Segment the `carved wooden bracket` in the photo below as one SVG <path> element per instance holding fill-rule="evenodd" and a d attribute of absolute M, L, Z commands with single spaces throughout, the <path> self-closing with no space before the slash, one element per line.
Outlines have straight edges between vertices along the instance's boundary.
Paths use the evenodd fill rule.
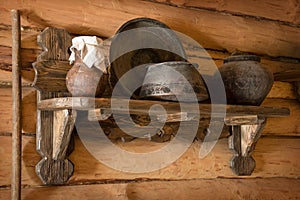
<path fill-rule="evenodd" d="M 263 130 L 266 120 L 264 117 L 259 118 L 258 116 L 246 116 L 244 117 L 228 117 L 224 120 L 226 125 L 229 126 L 231 135 L 229 138 L 229 149 L 234 150 L 234 155 L 231 161 L 231 167 L 235 173 L 235 174 L 240 175 L 251 175 L 256 165 L 255 161 L 252 156 L 256 144 L 261 135 L 261 131 Z"/>
<path fill-rule="evenodd" d="M 74 169 L 73 164 L 67 158 L 73 150 L 74 146 L 72 140 L 72 133 L 74 126 L 76 115 L 75 111 L 65 109 L 57 111 L 47 111 L 37 110 L 37 150 L 43 158 L 36 166 L 36 171 L 44 184 L 62 184 L 66 182 L 73 173 Z M 66 89 L 65 82 L 65 76 L 71 66 L 67 62 L 69 56 L 68 53 L 68 49 L 71 44 L 71 37 L 65 29 L 47 28 L 38 37 L 38 44 L 42 47 L 43 51 L 37 59 L 37 62 L 33 63 L 33 65 L 35 72 L 35 79 L 33 85 L 38 91 L 38 98 L 37 102 L 47 99 L 69 96 Z"/>

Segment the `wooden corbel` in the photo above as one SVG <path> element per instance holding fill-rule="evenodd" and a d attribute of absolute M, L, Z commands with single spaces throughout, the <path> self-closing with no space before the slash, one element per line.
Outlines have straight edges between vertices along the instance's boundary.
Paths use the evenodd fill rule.
<path fill-rule="evenodd" d="M 229 149 L 233 150 L 234 155 L 230 163 L 231 168 L 236 174 L 240 176 L 247 175 L 251 175 L 254 170 L 256 166 L 256 163 L 252 156 L 252 154 L 259 139 L 261 135 L 261 131 L 262 131 L 266 122 L 266 117 L 259 117 L 256 115 L 251 115 L 249 116 L 244 116 L 226 117 L 224 121 L 225 125 L 229 126 L 229 130 L 231 135 L 228 142 L 229 144 Z"/>
<path fill-rule="evenodd" d="M 73 173 L 74 169 L 72 162 L 68 158 L 69 154 L 73 151 L 74 145 L 72 141 L 72 133 L 74 126 L 76 116 L 76 112 L 70 109 L 63 109 L 58 111 L 40 110 L 37 111 L 37 150 L 43 158 L 36 166 L 36 172 L 43 182 L 45 184 L 62 184 L 66 182 Z M 37 102 L 47 99 L 58 97 L 64 97 L 69 96 L 66 87 L 65 80 L 66 74 L 71 67 L 68 63 L 68 49 L 71 45 L 71 37 L 65 29 L 47 28 L 38 36 L 37 42 L 41 46 L 43 51 L 37 58 L 37 62 L 33 63 L 33 67 L 35 71 L 35 79 L 33 85 L 38 91 L 37 94 Z"/>

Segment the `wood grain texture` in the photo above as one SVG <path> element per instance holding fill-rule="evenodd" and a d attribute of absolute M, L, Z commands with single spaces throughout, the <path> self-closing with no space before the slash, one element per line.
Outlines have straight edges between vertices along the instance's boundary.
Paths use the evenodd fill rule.
<path fill-rule="evenodd" d="M 298 100 L 300 101 L 300 81 L 298 81 L 294 83 L 295 90 L 296 94 Z"/>
<path fill-rule="evenodd" d="M 276 196 L 277 199 L 298 199 L 300 195 L 299 192 L 299 180 L 288 180 L 277 178 L 272 179 L 224 179 L 180 181 L 172 181 L 164 182 L 160 181 L 136 183 L 127 184 L 126 193 L 129 199 L 149 199 L 153 200 L 164 199 L 189 199 L 193 200 L 204 199 L 272 199 Z M 281 182 L 283 185 L 286 181 L 286 187 L 282 187 Z"/>
<path fill-rule="evenodd" d="M 258 1 L 252 0 L 246 2 L 239 0 L 238 1 L 234 0 L 213 1 L 207 0 L 198 1 L 196 0 L 157 0 L 157 2 L 163 3 L 184 8 L 191 9 L 206 9 L 220 12 L 234 15 L 251 17 L 258 18 L 264 20 L 275 20 L 283 22 L 287 22 L 292 24 L 299 25 L 300 21 L 299 19 L 300 15 L 300 5 L 298 1 L 288 0 L 290 1 L 276 0 L 271 2 L 267 0 L 262 0 Z"/>
<path fill-rule="evenodd" d="M 292 136 L 299 135 L 300 127 L 298 121 L 300 117 L 300 105 L 297 100 L 271 99 L 267 99 L 263 102 L 263 106 L 268 106 L 285 107 L 289 108 L 291 112 L 290 116 L 281 118 L 268 118 L 266 126 L 263 132 L 263 135 L 269 134 L 276 135 L 290 135 Z M 23 133 L 35 133 L 36 129 L 36 93 L 33 88 L 24 88 L 23 91 L 23 112 L 22 120 L 23 122 Z M 11 88 L 0 88 L 0 119 L 2 123 L 0 123 L 0 133 L 12 133 L 12 128 L 11 130 L 12 124 L 11 120 L 12 118 L 12 114 L 11 109 L 12 103 Z"/>
<path fill-rule="evenodd" d="M 22 10 L 23 18 L 27 20 L 26 24 L 30 24 L 31 27 L 42 28 L 49 26 L 66 28 L 69 32 L 84 35 L 97 35 L 105 37 L 111 37 L 122 24 L 130 19 L 143 16 L 150 17 L 160 20 L 176 30 L 188 35 L 193 38 L 206 48 L 210 48 L 222 50 L 226 49 L 227 51 L 232 52 L 237 49 L 242 51 L 251 52 L 273 56 L 282 56 L 300 58 L 298 37 L 299 31 L 299 27 L 286 25 L 272 21 L 267 21 L 244 17 L 224 14 L 207 10 L 202 10 L 188 9 L 155 3 L 156 2 L 134 1 L 120 1 L 114 2 L 108 1 L 68 1 L 64 2 L 64 9 L 61 9 L 61 5 L 59 1 L 46 2 L 42 1 L 34 4 L 30 0 L 23 2 L 2 2 L 2 9 L 18 8 Z M 81 10 L 81 15 L 69 15 L 77 10 Z M 7 18 L 3 12 L 3 19 Z"/>
<path fill-rule="evenodd" d="M 75 167 L 73 175 L 69 181 L 69 184 L 86 183 L 92 183 L 96 181 L 156 179 L 163 180 L 163 179 L 178 180 L 201 178 L 214 178 L 221 177 L 236 178 L 229 165 L 229 161 L 232 156 L 232 152 L 228 148 L 227 139 L 221 139 L 214 148 L 212 152 L 204 159 L 199 159 L 198 154 L 200 146 L 200 142 L 194 142 L 192 146 L 175 162 L 167 167 L 154 172 L 137 174 L 125 173 L 111 169 L 98 161 L 88 152 L 78 137 L 75 137 L 75 149 L 70 158 Z M 256 161 L 256 168 L 251 176 L 252 178 L 261 177 L 281 177 L 300 178 L 300 162 L 299 158 L 300 148 L 300 138 L 274 138 L 262 137 L 259 141 L 253 154 L 253 156 Z M 41 159 L 35 149 L 35 138 L 31 136 L 23 136 L 23 141 L 22 180 L 22 184 L 27 185 L 41 185 L 42 183 L 35 173 L 35 165 Z M 0 154 L 2 158 L 0 162 L 2 167 L 0 169 L 0 185 L 8 185 L 10 184 L 11 160 L 9 155 L 11 155 L 11 136 L 0 136 Z M 151 142 L 140 139 L 125 143 L 120 142 L 116 144 L 120 147 L 131 151 L 142 152 L 152 151 L 160 148 L 166 144 Z M 102 146 L 100 151 L 105 151 L 106 147 Z"/>
<path fill-rule="evenodd" d="M 259 1 L 200 1 L 170 0 L 174 5 L 165 5 L 155 2 L 133 1 L 56 1 L 8 1 L 0 0 L 0 16 L 2 24 L 0 26 L 0 69 L 5 70 L 5 75 L 0 70 L 0 80 L 10 81 L 8 77 L 11 72 L 11 30 L 9 9 L 19 7 L 22 11 L 22 69 L 22 76 L 25 81 L 32 82 L 33 72 L 31 64 L 41 51 L 36 42 L 36 37 L 45 27 L 50 26 L 65 28 L 74 34 L 83 35 L 95 35 L 105 37 L 111 37 L 119 26 L 128 20 L 137 17 L 152 17 L 160 20 L 175 29 L 191 36 L 206 47 L 210 48 L 208 51 L 218 67 L 223 63 L 223 59 L 236 49 L 263 55 L 262 62 L 267 65 L 274 73 L 289 70 L 299 69 L 299 59 L 291 58 L 299 55 L 299 18 L 297 14 L 299 10 L 299 2 L 291 0 Z M 76 138 L 76 149 L 71 158 L 75 165 L 75 176 L 71 179 L 71 184 L 98 183 L 106 183 L 110 181 L 119 181 L 115 178 L 132 181 L 138 181 L 142 179 L 169 178 L 183 179 L 193 177 L 214 177 L 208 180 L 203 180 L 199 183 L 191 181 L 187 181 L 139 183 L 127 186 L 114 184 L 103 184 L 76 186 L 46 187 L 30 187 L 42 184 L 34 172 L 34 167 L 39 160 L 39 156 L 35 150 L 35 138 L 24 135 L 25 140 L 23 146 L 23 179 L 25 199 L 67 199 L 66 193 L 75 199 L 97 199 L 100 195 L 105 199 L 160 199 L 176 199 L 180 198 L 197 199 L 201 197 L 211 199 L 216 198 L 216 194 L 220 194 L 220 199 L 299 199 L 299 137 L 264 137 L 260 140 L 254 153 L 254 157 L 257 161 L 257 167 L 253 175 L 254 179 L 232 179 L 219 182 L 218 176 L 233 177 L 229 167 L 228 161 L 232 155 L 227 148 L 227 140 L 221 140 L 206 162 L 200 164 L 195 155 L 197 154 L 198 146 L 189 151 L 185 157 L 166 169 L 154 173 L 137 175 L 120 173 L 110 169 L 99 163 L 89 154 L 80 141 Z M 269 118 L 262 135 L 299 136 L 300 103 L 293 97 L 291 83 L 280 83 L 271 92 L 263 105 L 289 107 L 291 111 L 291 116 L 284 118 Z M 10 190 L 3 189 L 9 185 L 10 170 L 11 138 L 7 136 L 0 136 L 0 153 L 1 157 L 0 166 L 0 199 L 9 199 Z M 4 135 L 11 134 L 11 88 L 0 88 L 0 132 Z M 35 133 L 35 96 L 31 94 L 23 99 L 26 103 L 24 119 L 27 127 L 23 127 L 24 133 Z M 280 176 L 291 177 L 281 179 L 273 178 L 267 179 L 258 177 L 277 177 Z M 143 144 L 135 144 L 136 148 L 143 150 Z M 192 48 L 190 56 L 198 56 Z M 24 73 L 32 74 L 30 79 Z M 118 131 L 113 129 L 112 134 Z"/>
<path fill-rule="evenodd" d="M 263 56 L 261 62 L 264 64 L 274 73 L 289 70 L 295 70 L 299 68 L 300 64 L 299 60 L 288 58 L 282 58 L 280 57 L 276 58 L 272 58 L 265 56 Z M 40 54 L 41 50 L 36 47 L 33 49 L 27 49 L 26 46 L 21 49 L 21 56 L 23 57 L 22 62 L 22 68 L 24 72 L 33 74 L 32 63 L 35 62 L 37 56 Z M 0 69 L 8 71 L 11 71 L 11 47 L 3 46 L 0 45 L 0 58 L 3 60 L 0 64 Z M 213 59 L 217 66 L 222 66 L 224 58 L 230 56 L 230 53 L 225 51 L 225 52 L 220 51 L 211 49 L 206 49 L 211 58 L 209 59 Z M 190 47 L 190 49 L 186 49 L 187 54 L 191 62 L 196 59 L 199 59 L 198 50 Z M 35 31 L 35 38 L 41 32 Z M 24 73 L 22 74 L 24 78 Z M 7 40 L 8 38 L 4 38 Z"/>
<path fill-rule="evenodd" d="M 21 47 L 21 39 L 20 12 L 17 10 L 11 10 L 12 32 L 12 98 L 12 110 L 13 114 L 12 123 L 13 127 L 12 138 L 12 168 L 11 189 L 12 187 L 11 194 L 13 200 L 17 200 L 21 199 L 21 162 L 22 150 L 21 152 L 22 144 L 22 96 L 21 73 L 21 53 L 20 55 Z"/>
<path fill-rule="evenodd" d="M 293 84 L 288 82 L 275 81 L 270 92 L 269 93 L 266 98 L 270 98 L 287 99 L 296 99 L 296 95 Z"/>
<path fill-rule="evenodd" d="M 265 119 L 261 118 L 256 124 L 236 125 L 230 127 L 231 137 L 230 135 L 229 142 L 229 146 L 234 152 L 233 158 L 231 160 L 231 167 L 236 174 L 240 176 L 241 175 L 247 176 L 251 175 L 256 166 L 255 158 L 254 160 L 252 156 L 252 155 L 255 149 L 256 144 L 258 141 L 261 135 L 261 131 L 263 128 L 265 124 Z"/>
<path fill-rule="evenodd" d="M 199 198 L 204 199 L 267 199 L 265 200 L 274 199 L 276 194 L 276 199 L 296 199 L 300 198 L 300 183 L 299 179 L 278 178 L 258 179 L 205 179 L 195 180 L 173 181 L 144 181 L 124 183 L 116 183 L 85 185 L 63 186 L 41 187 L 24 188 L 22 191 L 22 195 L 25 200 L 36 199 L 50 200 L 54 199 L 58 200 L 71 199 L 77 200 L 84 199 L 92 200 L 93 199 L 130 200 L 140 200 L 179 199 L 185 199 L 198 200 Z M 9 199 L 9 189 L 0 190 L 0 199 Z"/>
<path fill-rule="evenodd" d="M 0 88 L 4 87 L 5 88 L 11 88 L 12 86 L 12 75 L 11 71 L 0 70 Z M 34 79 L 34 73 L 33 69 L 31 70 L 22 70 L 21 75 L 22 73 L 21 81 L 22 83 L 22 87 L 26 86 L 30 86 L 32 82 Z M 3 86 L 2 83 L 5 83 L 6 85 L 7 86 Z"/>
<path fill-rule="evenodd" d="M 43 110 L 60 110 L 65 109 L 86 110 L 96 108 L 107 109 L 111 109 L 117 113 L 126 113 L 127 111 L 125 106 L 129 105 L 129 112 L 132 114 L 148 114 L 150 107 L 157 104 L 162 106 L 171 114 L 175 114 L 181 111 L 179 106 L 184 106 L 188 110 L 188 114 L 196 114 L 195 110 L 198 109 L 203 116 L 211 116 L 211 105 L 209 104 L 187 103 L 169 102 L 146 100 L 132 100 L 112 98 L 99 98 L 77 97 L 64 97 L 62 98 L 58 98 L 48 99 L 38 102 L 38 109 Z M 272 107 L 253 106 L 227 105 L 215 105 L 216 108 L 213 114 L 217 117 L 218 116 L 222 116 L 224 110 L 227 116 L 244 115 L 257 115 L 267 117 L 282 117 L 289 116 L 290 112 L 288 108 Z M 161 110 L 153 110 L 153 114 L 157 114 L 158 115 L 163 114 Z"/>
<path fill-rule="evenodd" d="M 31 78 L 33 73 L 32 66 L 33 61 L 34 63 L 42 48 L 37 45 L 36 38 L 40 31 L 36 29 L 31 29 L 27 27 L 22 27 L 25 29 L 21 32 L 22 34 L 22 41 L 21 43 L 22 47 L 21 54 L 23 58 L 22 60 L 23 78 L 27 78 L 23 73 L 31 73 Z M 281 57 L 275 58 L 263 56 L 261 62 L 267 66 L 273 73 L 289 70 L 294 70 L 299 68 L 300 62 L 296 59 L 287 58 Z M 11 70 L 11 43 L 6 41 L 11 41 L 10 30 L 11 32 L 11 27 L 6 27 L 4 35 L 0 25 L 0 44 L 5 44 L 0 46 L 0 58 L 3 60 L 0 64 L 0 69 L 7 70 Z M 229 52 L 210 49 L 206 49 L 209 54 L 216 64 L 218 66 L 222 65 L 224 58 L 230 56 Z M 199 61 L 199 52 L 203 51 L 203 49 L 200 50 L 192 46 L 184 46 L 190 61 L 193 62 L 193 60 L 198 59 Z M 88 33 L 82 33 L 85 34 L 90 34 Z"/>
<path fill-rule="evenodd" d="M 33 63 L 33 66 L 35 70 L 35 78 L 33 82 L 34 87 L 38 90 L 52 92 L 68 92 L 68 91 L 66 87 L 66 75 L 69 70 L 70 70 L 72 66 L 70 65 L 68 61 L 58 61 L 53 60 L 49 61 L 45 61 Z"/>
<path fill-rule="evenodd" d="M 22 95 L 22 122 L 23 126 L 22 128 L 22 132 L 29 133 L 35 133 L 36 129 L 35 130 L 36 124 L 36 93 L 34 89 L 32 88 L 23 88 Z M 11 110 L 12 104 L 12 92 L 11 88 L 1 88 L 0 91 L 0 122 L 1 120 L 0 127 L 0 132 L 5 133 L 11 133 L 12 131 L 12 108 Z"/>
<path fill-rule="evenodd" d="M 300 125 L 299 121 L 300 117 L 300 105 L 298 101 L 296 100 L 287 101 L 279 99 L 267 99 L 263 102 L 262 106 L 277 106 L 288 107 L 291 111 L 290 115 L 289 117 L 279 118 L 268 118 L 267 121 L 266 125 L 263 131 L 263 135 L 265 133 L 271 134 L 278 135 L 284 134 L 282 133 L 289 135 L 289 133 L 300 133 Z"/>
<path fill-rule="evenodd" d="M 274 75 L 274 79 L 280 81 L 287 81 L 291 82 L 296 81 L 300 81 L 300 71 L 299 69 L 297 70 L 290 70 L 282 72 L 275 73 Z"/>
<path fill-rule="evenodd" d="M 44 184 L 62 184 L 68 180 L 73 173 L 74 169 L 73 163 L 69 160 L 67 158 L 74 148 L 74 143 L 70 142 L 70 143 L 64 142 L 66 146 L 69 150 L 66 150 L 70 153 L 65 157 L 58 159 L 53 159 L 53 149 L 54 141 L 53 143 L 54 131 L 53 125 L 54 119 L 54 111 L 37 111 L 37 117 L 36 148 L 37 152 L 42 156 L 42 159 L 37 163 L 36 167 L 36 171 L 39 177 L 40 177 Z M 62 92 L 54 93 L 56 92 L 44 92 L 40 94 L 38 93 L 38 101 L 44 99 L 57 97 L 67 95 Z M 65 128 L 69 133 L 69 127 Z"/>
<path fill-rule="evenodd" d="M 66 182 L 73 173 L 74 169 L 73 163 L 67 158 L 74 148 L 72 142 L 69 142 L 72 134 L 74 123 L 74 119 L 71 113 L 65 128 L 61 128 L 65 131 L 63 134 L 69 134 L 66 137 L 62 136 L 64 145 L 64 149 L 68 149 L 69 154 L 65 154 L 57 159 L 53 159 L 53 145 L 57 142 L 54 141 L 56 133 L 54 127 L 55 116 L 53 111 L 43 111 L 37 110 L 37 142 L 36 149 L 42 157 L 41 161 L 36 166 L 36 172 L 43 182 L 45 184 L 62 184 Z M 53 61 L 67 61 L 69 56 L 68 49 L 71 44 L 71 37 L 67 31 L 63 29 L 53 28 L 47 28 L 38 36 L 37 40 L 38 44 L 42 47 L 43 51 L 37 58 L 37 62 L 41 62 L 44 61 L 43 64 Z M 55 80 L 50 80 L 49 85 L 54 89 L 44 91 L 44 88 L 39 88 L 40 85 L 39 78 L 42 71 L 50 66 L 54 66 L 50 64 L 48 65 L 34 65 L 36 74 L 35 79 L 34 86 L 41 90 L 37 92 L 37 102 L 51 98 L 68 96 L 69 94 L 60 90 L 55 83 Z M 44 70 L 46 74 L 50 73 Z"/>
<path fill-rule="evenodd" d="M 35 62 L 36 58 L 41 51 L 36 49 L 23 49 L 22 47 L 21 52 L 21 57 L 23 58 L 21 62 L 22 68 L 24 70 L 28 71 L 32 70 L 32 63 Z M 0 45 L 0 59 L 1 57 L 0 69 L 4 70 L 11 71 L 11 47 L 8 47 Z M 37 36 L 37 33 L 36 34 Z"/>

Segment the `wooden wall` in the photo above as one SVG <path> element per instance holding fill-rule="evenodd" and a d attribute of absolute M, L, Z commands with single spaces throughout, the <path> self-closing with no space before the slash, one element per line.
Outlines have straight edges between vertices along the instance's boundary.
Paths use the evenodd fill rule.
<path fill-rule="evenodd" d="M 43 186 L 35 173 L 34 167 L 41 157 L 35 151 L 36 92 L 29 86 L 33 79 L 32 63 L 41 50 L 36 43 L 36 37 L 45 27 L 50 26 L 65 28 L 74 35 L 95 35 L 105 38 L 110 37 L 124 22 L 137 17 L 150 17 L 160 20 L 176 30 L 190 36 L 206 48 L 218 66 L 222 65 L 222 60 L 236 50 L 253 53 L 262 56 L 262 60 L 274 73 L 300 68 L 300 0 L 254 0 L 244 1 L 225 0 L 219 1 L 201 0 L 145 0 L 141 1 L 123 0 L 69 0 L 65 1 L 51 0 L 44 1 L 22 0 L 9 1 L 0 0 L 0 159 L 0 199 L 8 199 L 10 195 L 11 151 L 11 52 L 11 32 L 10 9 L 21 9 L 22 40 L 23 126 L 22 199 L 192 199 L 208 198 L 217 199 L 300 199 L 300 104 L 297 100 L 292 83 L 276 81 L 263 105 L 270 106 L 290 107 L 291 117 L 269 119 L 254 154 L 258 166 L 250 177 L 236 177 L 229 167 L 229 161 L 232 155 L 227 146 L 227 139 L 220 139 L 213 151 L 202 161 L 197 156 L 201 141 L 196 141 L 182 157 L 170 166 L 152 173 L 133 174 L 116 171 L 105 166 L 92 157 L 77 137 L 75 139 L 75 149 L 70 158 L 75 165 L 75 171 L 68 184 L 61 186 Z M 119 145 L 126 147 L 145 148 L 145 143 L 137 140 Z M 146 148 L 158 148 L 163 144 L 151 143 Z"/>

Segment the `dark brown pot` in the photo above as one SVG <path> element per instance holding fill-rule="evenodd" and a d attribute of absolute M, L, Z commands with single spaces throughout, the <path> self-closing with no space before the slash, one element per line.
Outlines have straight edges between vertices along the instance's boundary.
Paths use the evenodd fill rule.
<path fill-rule="evenodd" d="M 258 56 L 250 55 L 239 55 L 235 56 L 231 56 L 225 59 L 223 64 L 220 69 L 220 71 L 224 84 L 226 92 L 227 98 L 227 103 L 230 104 L 253 105 L 257 106 L 261 104 L 271 89 L 273 84 L 273 74 L 264 66 L 260 63 L 260 59 Z"/>
<path fill-rule="evenodd" d="M 98 69 L 94 67 L 90 68 L 89 68 L 83 63 L 79 62 L 75 62 L 75 63 L 72 68 L 71 68 L 67 74 L 66 79 L 66 84 L 68 91 L 73 95 L 71 96 L 93 97 L 100 97 L 103 93 L 105 89 L 106 85 L 104 79 L 103 73 Z"/>

